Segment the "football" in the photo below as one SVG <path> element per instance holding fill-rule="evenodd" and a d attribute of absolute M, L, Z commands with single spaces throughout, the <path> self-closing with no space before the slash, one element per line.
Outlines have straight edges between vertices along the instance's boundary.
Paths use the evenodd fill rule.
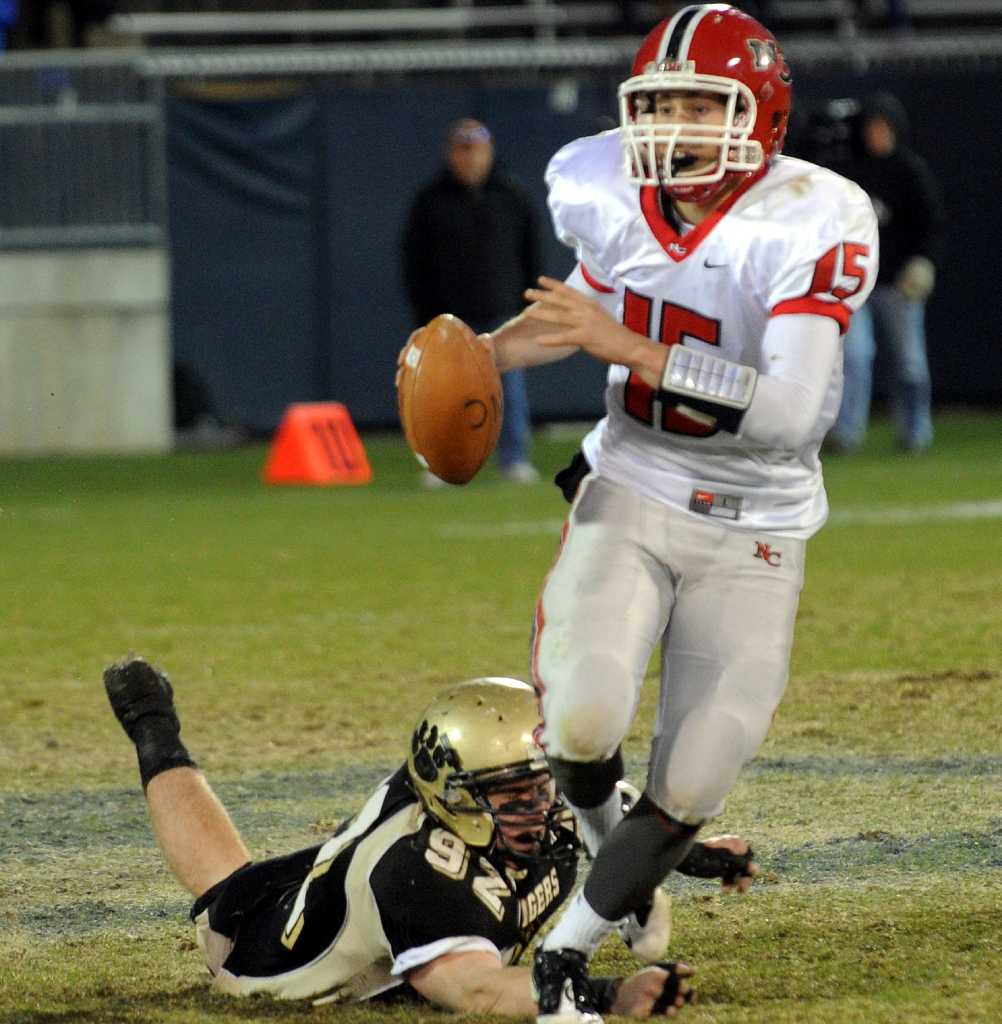
<path fill-rule="evenodd" d="M 449 313 L 434 318 L 416 334 L 403 351 L 397 382 L 398 409 L 407 442 L 417 457 L 434 475 L 451 484 L 464 484 L 473 478 L 489 457 L 498 440 L 503 414 L 503 396 L 500 377 L 491 354 L 477 339 L 471 328 L 460 319 Z"/>

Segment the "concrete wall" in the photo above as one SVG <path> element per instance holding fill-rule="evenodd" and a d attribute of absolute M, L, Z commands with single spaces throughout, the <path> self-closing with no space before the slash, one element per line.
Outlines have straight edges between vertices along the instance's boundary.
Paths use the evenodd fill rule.
<path fill-rule="evenodd" d="M 165 250 L 130 248 L 32 252 L 0 252 L 0 455 L 154 451 L 172 446 L 171 352 L 168 321 L 169 265 Z"/>

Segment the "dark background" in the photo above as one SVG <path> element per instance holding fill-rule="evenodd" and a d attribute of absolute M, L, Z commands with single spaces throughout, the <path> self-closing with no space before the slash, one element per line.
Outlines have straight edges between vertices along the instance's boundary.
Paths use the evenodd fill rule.
<path fill-rule="evenodd" d="M 495 133 L 499 159 L 524 182 L 539 207 L 548 273 L 563 277 L 573 258 L 553 237 L 545 207 L 542 173 L 552 152 L 573 138 L 612 126 L 618 75 L 578 82 L 577 106 L 565 113 L 552 102 L 556 82 L 459 81 L 443 78 L 365 83 L 340 79 L 275 82 L 271 98 L 219 100 L 200 96 L 190 88 L 168 99 L 169 211 L 175 356 L 203 376 L 221 418 L 263 434 L 273 429 L 291 401 L 342 400 L 360 427 L 397 424 L 393 380 L 396 354 L 413 326 L 401 283 L 399 242 L 409 202 L 417 188 L 440 168 L 444 127 L 454 118 L 468 114 L 484 120 Z M 795 102 L 801 125 L 807 113 L 832 97 L 863 96 L 881 86 L 900 96 L 912 120 L 912 145 L 930 162 L 943 190 L 949 217 L 938 261 L 938 284 L 927 311 L 930 357 L 936 403 L 994 404 L 1002 401 L 1002 345 L 995 321 L 995 247 L 1002 230 L 998 199 L 997 97 L 1002 94 L 1002 70 L 989 63 L 955 67 L 940 62 L 861 74 L 837 68 L 796 73 Z M 535 420 L 589 418 L 600 412 L 604 367 L 582 356 L 528 373 Z M 794 128 L 786 151 L 797 154 L 800 141 Z M 878 364 L 877 394 L 884 389 Z"/>

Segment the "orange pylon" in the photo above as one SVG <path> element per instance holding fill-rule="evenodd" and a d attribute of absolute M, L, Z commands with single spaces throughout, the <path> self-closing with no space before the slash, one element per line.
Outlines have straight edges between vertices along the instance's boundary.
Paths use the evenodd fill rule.
<path fill-rule="evenodd" d="M 354 485 L 368 483 L 372 478 L 372 471 L 363 446 L 346 407 L 341 402 L 297 403 L 287 408 L 273 441 L 263 473 L 264 480 L 269 484 Z"/>

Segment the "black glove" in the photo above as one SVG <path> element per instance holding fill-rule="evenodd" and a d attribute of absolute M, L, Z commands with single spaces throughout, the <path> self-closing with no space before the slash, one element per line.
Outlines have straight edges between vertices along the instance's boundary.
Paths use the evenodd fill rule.
<path fill-rule="evenodd" d="M 651 1016 L 664 1015 L 668 1009 L 674 1006 L 683 978 L 678 972 L 677 962 L 660 961 L 650 965 L 665 971 L 666 975 L 661 992 L 651 1007 Z M 599 1012 L 605 1014 L 611 1013 L 621 985 L 624 979 L 620 977 L 610 977 L 594 976 L 589 979 L 595 1005 Z M 684 995 L 684 1001 L 688 1003 L 693 1001 L 695 994 L 690 988 Z"/>
<path fill-rule="evenodd" d="M 736 854 L 724 847 L 711 847 L 696 841 L 683 861 L 675 869 L 681 873 L 692 877 L 709 878 L 720 878 L 728 885 L 734 884 L 740 877 L 750 877 L 749 866 L 754 857 L 751 847 L 743 854 Z"/>
<path fill-rule="evenodd" d="M 676 962 L 660 961 L 652 965 L 666 971 L 667 973 L 660 996 L 655 1000 L 651 1010 L 651 1016 L 663 1015 L 675 1005 L 675 1001 L 678 996 L 681 983 L 684 979 L 678 973 L 678 966 Z M 690 1003 L 694 1000 L 695 992 L 690 988 L 683 997 L 686 1003 Z"/>
<path fill-rule="evenodd" d="M 582 480 L 592 470 L 582 451 L 578 451 L 568 465 L 558 472 L 554 478 L 554 482 L 561 490 L 567 502 L 572 503 Z"/>

